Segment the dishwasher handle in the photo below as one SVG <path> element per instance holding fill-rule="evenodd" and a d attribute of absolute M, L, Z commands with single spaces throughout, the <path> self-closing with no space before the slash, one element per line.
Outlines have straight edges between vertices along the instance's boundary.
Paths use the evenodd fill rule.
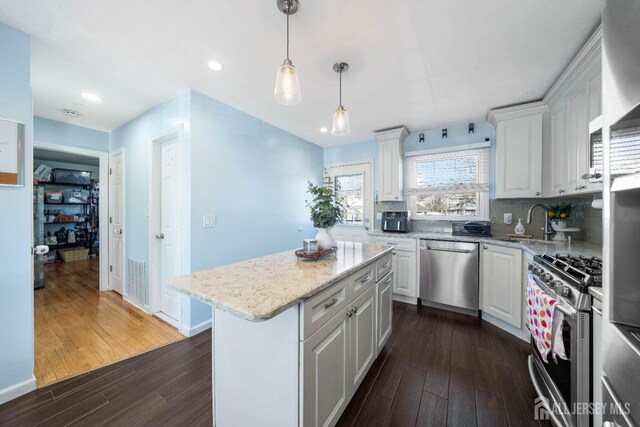
<path fill-rule="evenodd" d="M 469 254 L 473 253 L 476 251 L 465 249 L 445 248 L 435 248 L 430 246 L 426 246 L 427 250 L 433 251 L 448 252 L 458 253 Z"/>

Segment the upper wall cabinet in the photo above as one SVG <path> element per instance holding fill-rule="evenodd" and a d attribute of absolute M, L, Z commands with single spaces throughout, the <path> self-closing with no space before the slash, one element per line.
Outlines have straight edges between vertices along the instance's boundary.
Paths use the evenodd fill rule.
<path fill-rule="evenodd" d="M 496 185 L 495 192 L 496 198 L 533 198 L 542 196 L 543 117 L 548 111 L 547 106 L 540 102 L 527 104 L 490 111 L 489 119 L 496 127 Z"/>
<path fill-rule="evenodd" d="M 551 197 L 557 196 L 602 191 L 602 183 L 589 182 L 589 178 L 583 178 L 589 173 L 590 157 L 589 123 L 600 116 L 602 110 L 601 29 L 598 29 L 592 36 L 549 91 L 543 101 L 550 108 L 548 143 L 549 148 L 550 182 L 547 193 Z"/>
<path fill-rule="evenodd" d="M 408 135 L 408 131 L 404 126 L 397 128 L 375 132 L 379 143 L 378 176 L 378 201 L 399 201 L 403 200 L 403 179 L 404 141 Z"/>

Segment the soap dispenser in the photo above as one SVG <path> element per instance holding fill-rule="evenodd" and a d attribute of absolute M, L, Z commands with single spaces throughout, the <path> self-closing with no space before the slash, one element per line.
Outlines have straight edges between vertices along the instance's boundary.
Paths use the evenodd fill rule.
<path fill-rule="evenodd" d="M 520 218 L 519 217 L 518 222 L 514 230 L 515 234 L 517 235 L 521 235 L 525 234 L 525 229 L 523 224 L 522 223 L 522 218 Z"/>

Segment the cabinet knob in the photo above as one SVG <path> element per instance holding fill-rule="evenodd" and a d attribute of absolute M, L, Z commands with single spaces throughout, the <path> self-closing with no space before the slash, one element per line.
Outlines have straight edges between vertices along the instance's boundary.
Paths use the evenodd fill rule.
<path fill-rule="evenodd" d="M 536 196 L 540 196 L 542 194 L 540 192 L 536 192 L 535 194 Z"/>
<path fill-rule="evenodd" d="M 561 189 L 557 192 L 560 194 L 564 194 L 565 192 L 565 190 Z"/>
<path fill-rule="evenodd" d="M 353 314 L 353 311 L 352 310 L 348 310 L 346 313 L 346 316 L 349 318 L 351 318 Z"/>
<path fill-rule="evenodd" d="M 487 250 L 488 248 L 488 246 L 484 245 L 483 244 L 483 249 Z"/>

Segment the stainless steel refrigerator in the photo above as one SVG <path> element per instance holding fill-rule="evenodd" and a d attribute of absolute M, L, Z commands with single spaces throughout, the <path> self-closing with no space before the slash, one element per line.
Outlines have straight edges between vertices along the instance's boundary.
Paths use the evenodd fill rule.
<path fill-rule="evenodd" d="M 604 281 L 603 374 L 601 379 L 603 396 L 605 425 L 635 426 L 640 424 L 640 0 L 608 0 L 603 13 L 603 126 L 604 158 L 604 210 L 603 215 L 604 243 Z"/>

